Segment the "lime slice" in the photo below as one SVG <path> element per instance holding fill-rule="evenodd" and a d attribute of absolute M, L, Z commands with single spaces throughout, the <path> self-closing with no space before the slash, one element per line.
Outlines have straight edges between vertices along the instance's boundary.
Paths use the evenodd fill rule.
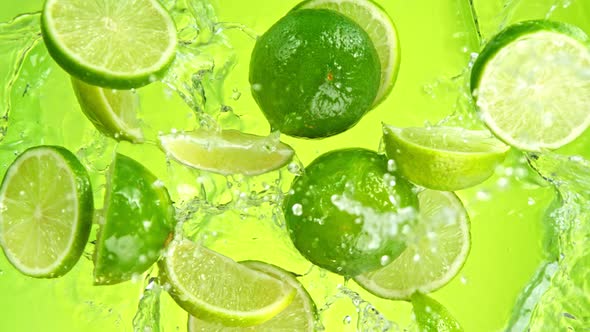
<path fill-rule="evenodd" d="M 42 13 L 41 24 L 43 37 L 49 53 L 58 64 L 71 75 L 91 84 L 110 88 L 123 89 L 137 88 L 153 81 L 163 74 L 174 59 L 177 41 L 175 25 L 171 17 L 157 0 L 101 0 L 97 1 L 77 0 L 46 0 Z"/>
<path fill-rule="evenodd" d="M 388 95 L 392 89 L 398 73 L 400 64 L 400 47 L 397 30 L 391 18 L 383 8 L 371 0 L 308 0 L 298 5 L 295 9 L 311 9 L 315 8 L 330 9 L 337 11 L 353 20 L 365 30 L 372 41 L 380 59 L 381 67 L 381 81 L 379 89 L 373 105 L 375 106 L 382 102 Z"/>
<path fill-rule="evenodd" d="M 220 332 L 243 331 L 258 331 L 262 332 L 287 331 L 313 332 L 316 325 L 317 317 L 317 311 L 314 303 L 310 296 L 305 289 L 293 274 L 276 266 L 262 262 L 256 261 L 239 262 L 251 269 L 262 272 L 270 276 L 287 283 L 296 289 L 297 294 L 289 306 L 271 319 L 262 324 L 248 327 L 231 327 L 218 323 L 202 320 L 189 315 L 188 332 L 201 332 L 216 331 Z"/>
<path fill-rule="evenodd" d="M 136 161 L 118 153 L 109 170 L 103 211 L 98 221 L 100 226 L 96 246 L 94 261 L 95 265 L 94 274 L 94 281 L 96 285 L 114 284 L 128 280 L 143 273 L 158 260 L 167 240 L 174 228 L 174 210 L 168 193 L 161 181 L 142 165 Z"/>
<path fill-rule="evenodd" d="M 264 323 L 283 311 L 293 300 L 296 294 L 296 289 L 287 282 L 282 281 L 265 273 L 251 269 L 224 256 L 187 240 L 179 241 L 174 240 L 169 246 L 164 260 L 160 261 L 160 270 L 165 281 L 170 284 L 170 293 L 177 303 L 190 314 L 203 320 L 220 322 L 228 326 L 249 326 Z"/>
<path fill-rule="evenodd" d="M 125 140 L 134 143 L 140 143 L 144 141 L 143 135 L 136 117 L 136 113 L 139 106 L 139 100 L 136 92 L 129 90 L 114 90 L 90 85 L 72 77 L 72 83 L 73 89 L 83 112 L 98 130 L 102 133 L 117 140 Z"/>
<path fill-rule="evenodd" d="M 435 300 L 418 292 L 412 295 L 411 299 L 415 316 L 415 318 L 421 332 L 462 332 L 463 330 L 458 322 L 445 307 Z"/>
<path fill-rule="evenodd" d="M 159 139 L 161 147 L 166 154 L 183 164 L 199 169 L 226 175 L 239 173 L 247 175 L 259 175 L 277 169 L 287 164 L 293 158 L 294 152 L 291 147 L 281 142 L 274 136 L 265 137 L 248 134 L 233 130 L 224 130 L 217 132 L 200 129 L 195 131 L 175 134 L 160 135 Z"/>
<path fill-rule="evenodd" d="M 435 190 L 454 191 L 477 185 L 493 175 L 496 167 L 504 160 L 509 147 L 493 137 L 488 131 L 477 131 L 454 127 L 398 128 L 392 126 L 384 125 L 384 141 L 388 157 L 393 159 L 403 175 L 416 184 Z"/>
<path fill-rule="evenodd" d="M 29 276 L 41 278 L 49 278 L 61 276 L 68 272 L 80 258 L 87 242 L 92 223 L 93 199 L 89 177 L 85 169 L 75 156 L 63 147 L 51 146 L 39 146 L 27 150 L 20 155 L 7 170 L 0 191 L 0 244 L 8 260 L 22 273 Z"/>
<path fill-rule="evenodd" d="M 546 149 L 556 149 L 572 141 L 584 132 L 590 124 L 590 105 L 584 97 L 590 95 L 590 81 L 587 76 L 590 66 L 590 40 L 582 30 L 574 26 L 563 23 L 539 20 L 521 22 L 508 27 L 490 40 L 475 62 L 471 76 L 471 87 L 479 111 L 484 122 L 500 139 L 517 148 L 528 151 L 540 151 Z"/>
<path fill-rule="evenodd" d="M 381 269 L 363 274 L 355 278 L 356 282 L 370 292 L 382 298 L 406 300 L 417 291 L 424 293 L 428 293 L 438 289 L 448 283 L 460 270 L 467 258 L 470 248 L 470 225 L 468 216 L 460 200 L 454 193 L 428 190 L 419 193 L 420 214 L 419 221 L 413 233 L 415 237 L 408 241 L 406 250 L 392 262 Z"/>

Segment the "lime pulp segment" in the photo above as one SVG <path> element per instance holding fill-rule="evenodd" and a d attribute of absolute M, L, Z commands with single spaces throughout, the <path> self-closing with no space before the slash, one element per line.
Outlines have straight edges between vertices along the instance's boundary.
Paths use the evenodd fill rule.
<path fill-rule="evenodd" d="M 9 261 L 23 274 L 34 277 L 47 278 L 58 277 L 68 272 L 80 258 L 87 243 L 92 222 L 93 206 L 92 190 L 87 172 L 74 155 L 63 147 L 53 146 L 41 146 L 25 150 L 10 166 L 4 178 L 0 192 L 0 245 Z"/>

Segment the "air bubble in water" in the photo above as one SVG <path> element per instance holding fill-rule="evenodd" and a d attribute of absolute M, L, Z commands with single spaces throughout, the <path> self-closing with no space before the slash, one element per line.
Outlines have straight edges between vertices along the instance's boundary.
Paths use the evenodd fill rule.
<path fill-rule="evenodd" d="M 297 203 L 292 206 L 292 210 L 293 214 L 297 216 L 301 216 L 303 213 L 303 206 L 301 204 Z"/>

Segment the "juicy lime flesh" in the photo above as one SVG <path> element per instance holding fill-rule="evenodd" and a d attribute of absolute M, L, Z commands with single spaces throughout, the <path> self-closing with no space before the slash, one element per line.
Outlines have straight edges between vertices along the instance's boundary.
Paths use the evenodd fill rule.
<path fill-rule="evenodd" d="M 201 320 L 190 315 L 189 319 L 188 328 L 189 332 L 224 331 L 259 331 L 263 332 L 282 331 L 314 331 L 315 322 L 317 313 L 316 307 L 310 296 L 293 274 L 278 267 L 263 262 L 255 261 L 240 262 L 249 268 L 265 273 L 270 276 L 287 283 L 296 289 L 297 293 L 295 297 L 289 306 L 271 319 L 259 325 L 244 327 L 234 327 L 226 326 L 220 323 Z"/>
<path fill-rule="evenodd" d="M 483 52 L 481 70 L 474 71 L 474 80 L 478 80 L 474 94 L 483 120 L 496 135 L 507 143 L 520 149 L 534 151 L 557 148 L 571 141 L 581 134 L 590 125 L 590 84 L 586 72 L 590 65 L 590 45 L 587 41 L 583 42 L 560 31 L 540 30 L 526 33 L 518 38 L 509 41 L 489 57 Z"/>
<path fill-rule="evenodd" d="M 354 21 L 366 31 L 371 39 L 379 57 L 381 68 L 381 76 L 380 87 L 375 100 L 374 105 L 378 104 L 386 97 L 393 87 L 399 69 L 400 59 L 400 51 L 396 28 L 393 22 L 387 13 L 378 5 L 372 1 L 368 0 L 310 0 L 300 4 L 297 8 L 321 8 L 334 10 L 348 17 Z"/>
<path fill-rule="evenodd" d="M 105 197 L 104 212 L 100 227 L 95 255 L 95 284 L 112 284 L 128 280 L 144 272 L 158 260 L 168 238 L 174 227 L 174 211 L 167 191 L 161 182 L 147 169 L 136 161 L 118 153 L 110 170 L 110 178 Z"/>
<path fill-rule="evenodd" d="M 392 262 L 381 269 L 358 276 L 355 280 L 362 286 L 377 296 L 394 299 L 408 299 L 417 291 L 424 293 L 431 292 L 445 285 L 457 274 L 467 258 L 470 246 L 469 218 L 460 200 L 454 193 L 429 190 L 425 190 L 418 194 L 420 206 L 419 220 L 407 243 L 407 248 Z"/>
<path fill-rule="evenodd" d="M 93 206 L 92 193 L 88 176 L 83 167 L 70 152 L 60 147 L 42 147 L 26 150 L 9 168 L 3 182 L 0 194 L 0 242 L 9 261 L 22 273 L 36 277 L 54 277 L 62 275 L 69 271 L 80 257 L 89 236 Z"/>
<path fill-rule="evenodd" d="M 393 259 L 402 252 L 405 247 L 402 232 L 404 226 L 410 227 L 415 218 L 418 204 L 412 185 L 397 174 L 388 172 L 386 158 L 372 151 L 361 149 L 346 149 L 333 151 L 320 156 L 305 169 L 302 175 L 296 178 L 291 186 L 291 192 L 286 198 L 283 205 L 283 211 L 291 238 L 296 248 L 312 263 L 336 273 L 352 276 L 381 267 L 383 259 Z"/>
<path fill-rule="evenodd" d="M 416 292 L 411 299 L 416 320 L 421 332 L 462 332 L 463 330 L 459 323 L 444 306 L 435 300 L 425 295 Z"/>
<path fill-rule="evenodd" d="M 331 136 L 344 131 L 356 124 L 371 107 L 379 88 L 380 76 L 380 65 L 377 53 L 367 33 L 352 20 L 334 11 L 302 9 L 290 13 L 280 20 L 258 39 L 252 54 L 250 66 L 250 83 L 253 96 L 273 128 L 292 136 L 314 138 Z"/>
<path fill-rule="evenodd" d="M 219 133 L 202 130 L 192 132 L 164 135 L 160 136 L 160 143 L 164 151 L 173 158 L 186 165 L 200 169 L 226 175 L 238 173 L 248 175 L 257 175 L 280 168 L 292 160 L 294 152 L 291 147 L 281 142 L 276 137 L 265 137 L 248 134 L 233 130 L 224 130 Z"/>
<path fill-rule="evenodd" d="M 179 241 L 175 240 L 171 243 L 165 259 L 161 264 L 161 269 L 165 276 L 166 281 L 171 284 L 171 294 L 178 304 L 190 314 L 203 320 L 220 322 L 228 326 L 249 326 L 264 323 L 285 309 L 293 300 L 297 291 L 290 285 L 265 273 L 251 269 L 215 252 L 187 240 Z"/>

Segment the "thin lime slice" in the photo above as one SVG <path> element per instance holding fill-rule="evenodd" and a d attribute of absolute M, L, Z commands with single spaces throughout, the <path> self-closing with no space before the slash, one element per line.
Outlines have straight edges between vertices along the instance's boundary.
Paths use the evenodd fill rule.
<path fill-rule="evenodd" d="M 99 230 L 94 258 L 95 267 L 94 272 L 94 283 L 100 285 L 113 284 L 125 281 L 144 272 L 160 258 L 166 242 L 174 228 L 174 210 L 168 193 L 162 182 L 141 164 L 134 160 L 118 153 L 109 169 L 106 194 L 102 214 L 99 219 Z"/>
<path fill-rule="evenodd" d="M 406 300 L 416 292 L 428 293 L 438 289 L 446 284 L 457 275 L 467 258 L 470 248 L 470 224 L 468 216 L 460 200 L 454 193 L 448 192 L 435 191 L 427 189 L 418 194 L 420 206 L 419 221 L 413 233 L 415 238 L 408 241 L 406 250 L 392 262 L 378 270 L 366 273 L 356 277 L 355 281 L 370 292 L 382 298 Z"/>
<path fill-rule="evenodd" d="M 418 127 L 400 128 L 384 125 L 384 141 L 388 157 L 393 159 L 403 175 L 416 184 L 435 190 L 454 191 L 477 185 L 493 175 L 495 169 L 505 158 L 509 147 L 493 137 L 488 131 L 476 131 L 453 127 L 432 127 L 422 128 Z"/>
<path fill-rule="evenodd" d="M 71 152 L 62 147 L 54 146 L 39 146 L 27 150 L 20 155 L 7 170 L 0 191 L 0 244 L 8 260 L 22 273 L 29 276 L 41 278 L 49 278 L 61 276 L 68 272 L 80 258 L 87 242 L 92 223 L 93 205 L 92 191 L 88 174 L 83 166 Z"/>
<path fill-rule="evenodd" d="M 293 274 L 278 267 L 273 265 L 258 261 L 239 262 L 251 269 L 262 272 L 270 276 L 287 283 L 296 289 L 297 294 L 291 303 L 287 308 L 271 319 L 262 324 L 248 327 L 230 327 L 219 323 L 207 321 L 189 315 L 188 332 L 203 332 L 216 331 L 221 332 L 257 331 L 264 332 L 285 331 L 312 332 L 315 330 L 317 318 L 317 310 L 313 301 L 305 289 Z"/>
<path fill-rule="evenodd" d="M 590 81 L 587 76 L 590 66 L 590 39 L 581 29 L 567 24 L 542 20 L 520 22 L 509 27 L 491 39 L 478 57 L 473 67 L 471 77 L 471 87 L 479 111 L 484 122 L 500 139 L 517 148 L 528 151 L 538 151 L 558 148 L 572 141 L 584 132 L 590 124 L 590 104 L 587 97 L 590 93 Z"/>
<path fill-rule="evenodd" d="M 459 323 L 443 305 L 431 298 L 418 292 L 412 295 L 411 299 L 416 321 L 419 327 L 419 331 L 424 332 L 462 332 L 463 329 Z"/>
<path fill-rule="evenodd" d="M 277 137 L 272 136 L 266 137 L 243 133 L 235 130 L 225 130 L 218 132 L 200 129 L 190 132 L 163 135 L 159 137 L 161 147 L 166 154 L 183 164 L 195 168 L 225 175 L 234 174 L 256 175 L 275 170 L 287 164 L 293 158 L 294 152 L 291 147 L 279 141 Z"/>
<path fill-rule="evenodd" d="M 371 39 L 379 56 L 381 67 L 381 82 L 380 87 L 374 102 L 374 107 L 382 102 L 388 95 L 392 89 L 398 73 L 400 64 L 400 47 L 397 30 L 391 18 L 383 8 L 371 0 L 308 0 L 299 5 L 294 9 L 311 9 L 315 8 L 330 9 L 337 11 L 353 20 L 365 30 Z"/>
<path fill-rule="evenodd" d="M 140 87 L 155 80 L 164 73 L 175 57 L 177 40 L 175 24 L 169 14 L 157 0 L 100 0 L 96 1 L 78 0 L 46 0 L 42 13 L 41 24 L 43 37 L 48 50 L 55 61 L 71 75 L 94 85 L 119 89 L 128 89 Z"/>
<path fill-rule="evenodd" d="M 179 241 L 174 240 L 169 246 L 164 260 L 160 261 L 160 268 L 164 280 L 170 284 L 170 293 L 177 303 L 190 314 L 203 320 L 219 322 L 228 326 L 249 326 L 264 323 L 283 311 L 293 300 L 297 292 L 291 284 L 270 276 L 266 273 L 253 270 L 222 255 L 187 240 Z"/>
<path fill-rule="evenodd" d="M 82 110 L 87 117 L 100 132 L 117 140 L 125 140 L 134 143 L 142 143 L 144 139 L 136 117 L 139 104 L 138 96 L 135 91 L 127 90 L 116 90 L 89 85 L 73 77 L 72 78 L 72 86 Z"/>

